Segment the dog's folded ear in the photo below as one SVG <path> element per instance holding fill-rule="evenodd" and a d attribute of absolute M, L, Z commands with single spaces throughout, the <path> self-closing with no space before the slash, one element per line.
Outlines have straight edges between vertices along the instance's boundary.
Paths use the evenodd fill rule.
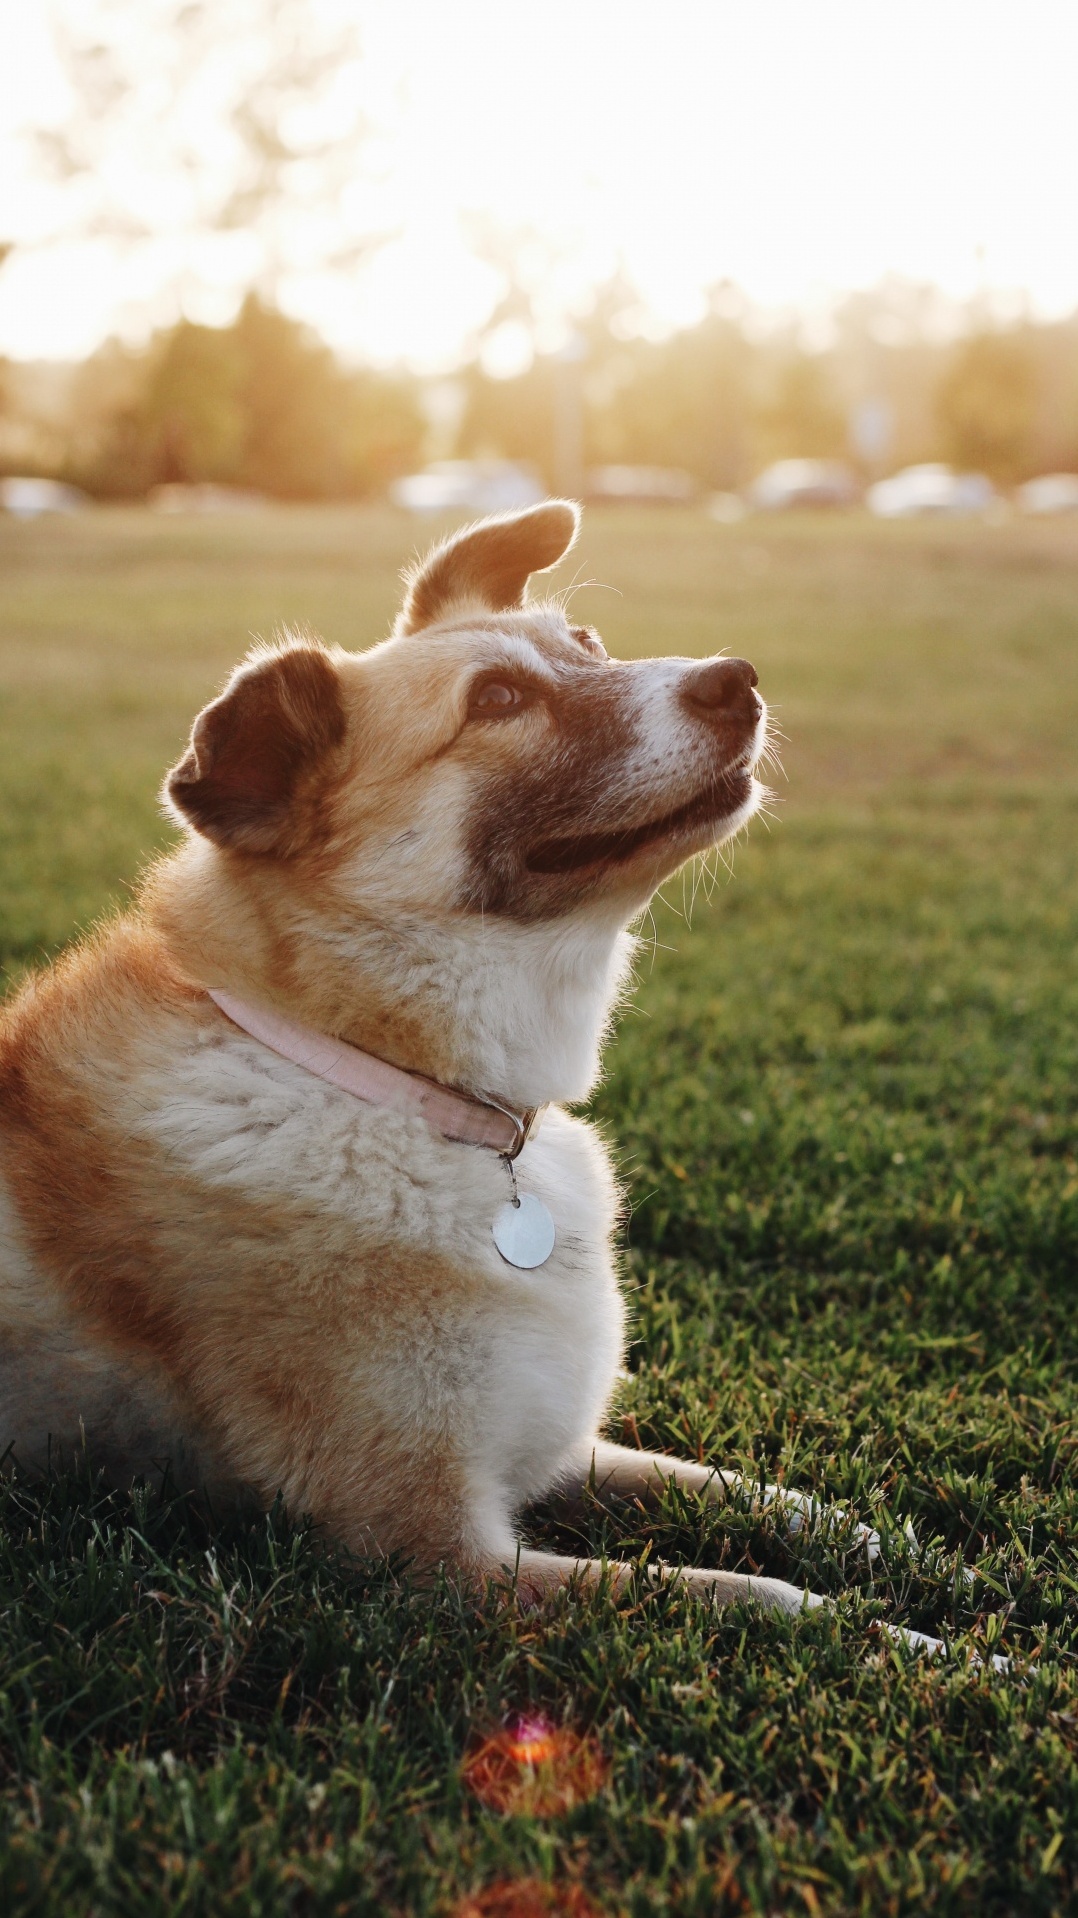
<path fill-rule="evenodd" d="M 313 641 L 296 641 L 275 650 L 259 650 L 234 673 L 225 691 L 196 718 L 187 752 L 167 777 L 161 797 L 168 812 L 219 845 L 251 853 L 289 856 L 309 846 L 318 833 L 318 800 L 345 734 L 346 722 L 338 674 L 330 653 Z"/>
<path fill-rule="evenodd" d="M 406 577 L 406 597 L 395 630 L 408 635 L 447 617 L 456 609 L 506 610 L 522 605 L 529 575 L 552 568 L 573 544 L 579 527 L 580 510 L 572 501 L 553 499 L 519 513 L 487 519 L 465 528 L 438 546 Z"/>

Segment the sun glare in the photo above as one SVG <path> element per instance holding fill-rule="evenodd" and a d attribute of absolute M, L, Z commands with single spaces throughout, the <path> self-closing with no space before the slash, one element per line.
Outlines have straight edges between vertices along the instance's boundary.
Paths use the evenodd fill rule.
<path fill-rule="evenodd" d="M 538 245 L 536 309 L 552 345 L 597 285 L 620 268 L 636 283 L 653 327 L 681 325 L 699 316 L 706 287 L 730 279 L 761 305 L 823 311 L 836 293 L 895 273 L 935 284 L 956 299 L 993 288 L 1053 315 L 1078 304 L 1078 257 L 1068 244 L 1078 173 L 1072 105 L 1078 66 L 1078 12 L 1065 0 L 961 0 L 889 10 L 849 0 L 743 9 L 721 0 L 675 0 L 661 11 L 636 0 L 551 1 L 541 12 L 470 0 L 452 8 L 421 0 L 390 9 L 367 0 L 320 0 L 326 23 L 354 28 L 358 51 L 309 105 L 293 100 L 282 131 L 294 143 L 303 217 L 280 216 L 272 242 L 239 219 L 215 231 L 208 212 L 235 159 L 221 119 L 222 98 L 258 55 L 259 7 L 221 0 L 221 30 L 183 92 L 166 62 L 165 0 L 139 8 L 116 0 L 52 0 L 37 8 L 0 0 L 5 59 L 0 87 L 0 236 L 16 246 L 0 280 L 0 350 L 22 357 L 86 353 L 114 328 L 133 338 L 177 314 L 226 319 L 246 286 L 273 269 L 278 297 L 347 355 L 435 370 L 455 362 L 499 300 L 498 246 L 529 231 Z M 62 180 L 46 176 L 33 140 L 62 128 L 72 106 L 57 49 L 75 21 L 120 43 L 135 105 L 102 108 L 86 144 L 96 163 Z M 302 148 L 345 137 L 359 113 L 368 127 L 353 167 L 306 191 Z M 524 349 L 504 334 L 505 366 Z"/>

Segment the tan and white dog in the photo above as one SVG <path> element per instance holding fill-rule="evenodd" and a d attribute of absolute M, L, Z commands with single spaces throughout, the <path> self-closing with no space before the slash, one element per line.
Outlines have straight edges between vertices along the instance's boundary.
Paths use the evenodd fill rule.
<path fill-rule="evenodd" d="M 736 832 L 757 810 L 766 713 L 751 665 L 740 659 L 615 661 L 555 603 L 525 604 L 528 575 L 556 564 L 576 536 L 577 509 L 558 501 L 459 533 L 413 573 L 393 637 L 357 656 L 302 638 L 253 653 L 196 721 L 188 751 L 166 780 L 165 801 L 187 836 L 151 873 L 132 915 L 114 921 L 21 991 L 0 1021 L 0 1442 L 30 1467 L 80 1444 L 120 1480 L 158 1468 L 287 1502 L 358 1552 L 401 1553 L 421 1569 L 443 1562 L 468 1578 L 516 1572 L 529 1594 L 600 1577 L 600 1565 L 519 1547 L 514 1521 L 528 1500 L 585 1485 L 645 1496 L 668 1479 L 721 1498 L 731 1481 L 698 1465 L 622 1448 L 599 1436 L 622 1356 L 623 1312 L 611 1244 L 620 1197 L 600 1138 L 562 1107 L 588 1093 L 632 951 L 626 928 L 674 868 Z M 518 1187 L 554 1220 L 554 1250 L 533 1270 L 506 1262 L 491 1226 L 512 1195 L 498 1124 L 515 1140 L 534 1108 L 546 1109 L 514 1164 Z M 815 1600 L 781 1581 L 694 1569 L 690 1586 L 795 1611 Z M 334 1052 L 416 1096 L 358 1097 L 317 1065 Z M 482 1143 L 430 1114 L 472 1111 Z"/>

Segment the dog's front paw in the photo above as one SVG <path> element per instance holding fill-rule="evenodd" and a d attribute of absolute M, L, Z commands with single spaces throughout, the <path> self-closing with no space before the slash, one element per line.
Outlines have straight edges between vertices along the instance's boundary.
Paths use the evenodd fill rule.
<path fill-rule="evenodd" d="M 716 1604 L 745 1602 L 759 1605 L 765 1609 L 795 1616 L 806 1610 L 816 1610 L 827 1602 L 822 1597 L 781 1580 L 760 1576 L 694 1568 L 679 1575 L 688 1588 L 708 1597 Z"/>
<path fill-rule="evenodd" d="M 881 1540 L 879 1532 L 859 1521 L 850 1526 L 847 1508 L 824 1504 L 817 1496 L 778 1486 L 766 1486 L 763 1491 L 764 1506 L 778 1505 L 786 1515 L 790 1531 L 794 1536 L 804 1529 L 823 1531 L 828 1535 L 849 1528 L 853 1539 L 864 1547 L 869 1565 L 873 1565 L 880 1556 Z"/>
<path fill-rule="evenodd" d="M 824 1606 L 827 1602 L 825 1598 L 813 1592 L 776 1579 L 750 1577 L 747 1581 L 749 1588 L 747 1597 L 771 1610 L 781 1611 L 792 1616 L 800 1615 L 804 1611 L 813 1611 Z"/>
<path fill-rule="evenodd" d="M 963 1647 L 908 1627 L 881 1621 L 878 1629 L 893 1641 L 913 1653 L 919 1653 L 931 1658 L 962 1658 Z M 1012 1660 L 1003 1654 L 988 1654 L 987 1659 L 974 1649 L 965 1653 L 972 1668 L 982 1668 L 987 1664 L 995 1672 L 1008 1673 L 1012 1670 Z"/>

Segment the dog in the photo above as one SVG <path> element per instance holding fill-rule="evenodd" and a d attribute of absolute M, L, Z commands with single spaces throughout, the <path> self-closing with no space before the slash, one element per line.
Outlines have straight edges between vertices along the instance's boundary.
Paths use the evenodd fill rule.
<path fill-rule="evenodd" d="M 554 600 L 528 602 L 528 580 L 561 560 L 578 534 L 578 508 L 554 501 L 457 532 L 412 571 L 392 637 L 357 655 L 296 635 L 254 650 L 200 716 L 162 795 L 184 838 L 146 877 L 134 905 L 24 987 L 0 1022 L 0 1442 L 31 1470 L 81 1447 L 119 1483 L 169 1467 L 177 1479 L 284 1503 L 356 1553 L 399 1555 L 422 1577 L 440 1565 L 469 1582 L 510 1579 L 531 1602 L 568 1584 L 625 1586 L 632 1568 L 526 1548 L 515 1529 L 522 1507 L 550 1494 L 653 1498 L 668 1482 L 722 1500 L 737 1482 L 730 1473 L 609 1443 L 600 1433 L 622 1362 L 625 1322 L 612 1246 L 621 1195 L 599 1134 L 564 1108 L 587 1095 L 632 961 L 631 925 L 661 882 L 686 861 L 736 834 L 758 810 L 767 714 L 752 666 L 740 658 L 616 660 Z M 791 1614 L 823 1601 L 782 1580 L 697 1568 L 676 1575 L 719 1602 L 746 1598 Z"/>

